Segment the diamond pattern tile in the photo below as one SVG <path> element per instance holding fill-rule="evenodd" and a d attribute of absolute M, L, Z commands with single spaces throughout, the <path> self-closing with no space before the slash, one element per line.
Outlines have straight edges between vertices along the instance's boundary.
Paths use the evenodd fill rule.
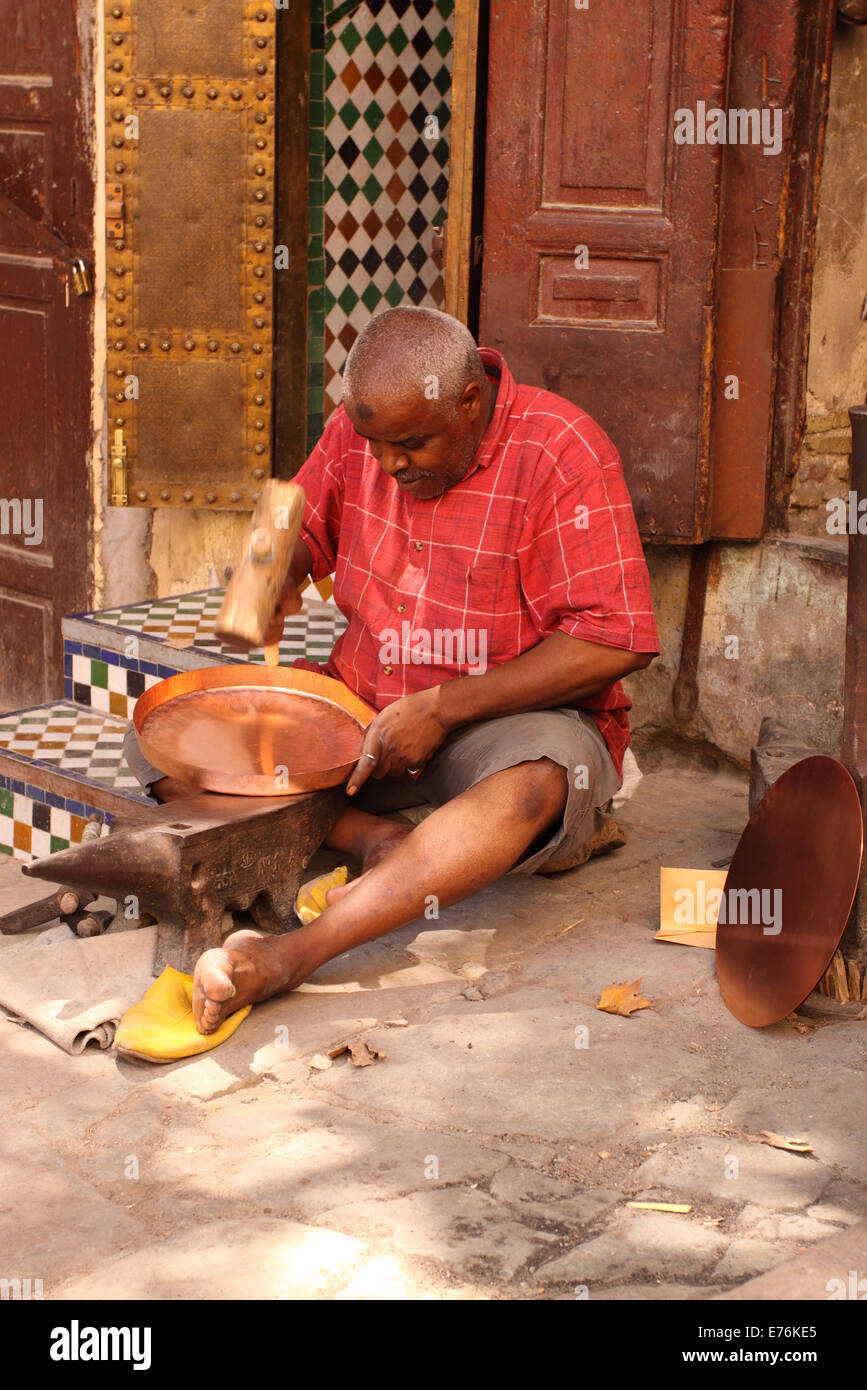
<path fill-rule="evenodd" d="M 443 275 L 431 256 L 432 229 L 445 215 L 454 0 L 370 0 L 345 12 L 342 4 L 326 11 L 324 87 L 325 110 L 324 209 L 323 228 L 325 259 L 324 418 L 336 407 L 341 395 L 340 373 L 350 346 L 368 318 L 382 307 L 406 303 L 440 308 L 444 297 Z"/>

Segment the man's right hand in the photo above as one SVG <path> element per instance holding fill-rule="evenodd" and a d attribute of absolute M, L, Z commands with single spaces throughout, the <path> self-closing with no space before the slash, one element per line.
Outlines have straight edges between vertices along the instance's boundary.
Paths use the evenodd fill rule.
<path fill-rule="evenodd" d="M 279 641 L 283 634 L 285 618 L 301 611 L 302 607 L 302 599 L 296 587 L 292 584 L 289 591 L 283 593 L 266 632 L 263 645 L 268 645 Z"/>

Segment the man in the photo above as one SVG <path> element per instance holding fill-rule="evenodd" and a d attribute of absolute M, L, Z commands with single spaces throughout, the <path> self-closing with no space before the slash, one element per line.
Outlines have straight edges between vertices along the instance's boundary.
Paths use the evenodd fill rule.
<path fill-rule="evenodd" d="M 629 739 L 628 708 L 619 678 L 648 665 L 659 649 L 644 558 L 618 454 L 602 429 L 581 410 L 549 392 L 516 384 L 499 352 L 477 348 L 465 326 L 438 311 L 402 307 L 380 313 L 360 334 L 345 365 L 342 402 L 297 478 L 308 499 L 284 599 L 270 637 L 280 635 L 285 613 L 298 608 L 297 586 L 309 572 L 316 580 L 334 572 L 335 600 L 349 621 L 325 668 L 380 712 L 366 731 L 362 754 L 347 784 L 356 804 L 341 817 L 326 843 L 363 860 L 361 877 L 329 895 L 326 910 L 313 923 L 279 937 L 241 930 L 201 957 L 195 971 L 194 1012 L 199 1032 L 208 1033 L 244 1004 L 296 988 L 325 961 L 422 916 L 427 906 L 450 906 L 508 873 L 554 872 L 584 861 L 590 839 L 603 840 Z M 437 808 L 412 830 L 380 814 L 426 801 Z M 162 799 L 191 792 L 146 765 L 138 775 Z"/>

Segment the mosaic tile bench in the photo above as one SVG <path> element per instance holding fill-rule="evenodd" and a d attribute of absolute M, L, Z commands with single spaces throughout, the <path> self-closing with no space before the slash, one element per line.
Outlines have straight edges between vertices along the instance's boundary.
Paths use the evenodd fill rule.
<path fill-rule="evenodd" d="M 137 698 L 160 679 L 205 665 L 239 662 L 264 663 L 264 653 L 260 648 L 243 657 L 226 649 L 215 635 L 214 629 L 224 590 L 215 588 L 88 614 L 75 614 L 63 619 L 65 699 L 129 720 Z M 286 621 L 280 652 L 280 665 L 289 665 L 298 657 L 324 662 L 347 622 L 334 604 L 305 598 L 303 611 Z"/>
<path fill-rule="evenodd" d="M 215 589 L 64 618 L 62 625 L 64 644 L 64 700 L 0 715 L 0 852 L 29 861 L 79 842 L 89 816 L 97 815 L 107 824 L 132 803 L 151 804 L 123 759 L 120 747 L 137 698 L 161 679 L 205 665 L 265 661 L 261 649 L 245 657 L 226 651 L 213 633 L 223 591 Z M 298 656 L 324 662 L 346 622 L 334 605 L 305 597 L 304 611 L 287 621 L 280 647 L 281 664 L 288 665 Z"/>

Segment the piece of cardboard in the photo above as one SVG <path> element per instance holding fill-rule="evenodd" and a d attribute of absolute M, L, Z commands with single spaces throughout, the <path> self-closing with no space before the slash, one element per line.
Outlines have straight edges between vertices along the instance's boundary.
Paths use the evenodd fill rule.
<path fill-rule="evenodd" d="M 660 928 L 654 939 L 679 944 L 715 949 L 717 918 L 727 875 L 726 870 L 677 868 L 660 866 Z"/>

